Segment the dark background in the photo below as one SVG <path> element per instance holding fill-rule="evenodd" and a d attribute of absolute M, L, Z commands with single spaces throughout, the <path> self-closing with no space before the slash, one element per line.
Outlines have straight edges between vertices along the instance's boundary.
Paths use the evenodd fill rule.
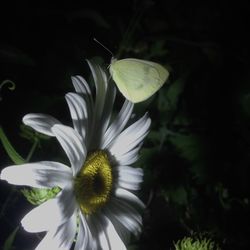
<path fill-rule="evenodd" d="M 160 91 L 147 101 L 136 105 L 135 110 L 139 116 L 148 110 L 152 120 L 151 132 L 145 142 L 138 165 L 145 169 L 145 179 L 140 196 L 148 206 L 144 216 L 144 230 L 139 240 L 133 240 L 129 249 L 174 249 L 173 243 L 185 236 L 202 235 L 212 239 L 223 249 L 249 249 L 249 178 L 250 156 L 250 93 L 249 48 L 249 6 L 243 2 L 213 1 L 131 1 L 118 2 L 96 1 L 55 5 L 43 3 L 32 6 L 23 4 L 0 7 L 0 81 L 9 79 L 16 83 L 16 90 L 10 91 L 6 86 L 1 89 L 0 112 L 0 124 L 15 148 L 25 158 L 32 145 L 33 139 L 24 135 L 20 127 L 23 115 L 33 112 L 48 113 L 67 123 L 71 123 L 64 97 L 66 93 L 73 90 L 70 77 L 79 74 L 88 79 L 89 73 L 85 59 L 98 56 L 102 58 L 105 66 L 109 65 L 111 57 L 109 53 L 92 40 L 95 37 L 121 58 L 132 57 L 156 61 L 165 66 L 170 72 L 170 78 Z M 20 220 L 32 207 L 13 186 L 0 182 L 0 247 L 19 224 Z M 60 152 L 54 142 L 40 137 L 39 145 L 30 160 L 60 159 Z M 38 243 L 41 236 L 29 234 L 20 228 L 13 244 L 13 249 L 32 249 Z M 13 164 L 0 143 L 0 168 Z M 119 94 L 117 103 L 123 99 Z"/>

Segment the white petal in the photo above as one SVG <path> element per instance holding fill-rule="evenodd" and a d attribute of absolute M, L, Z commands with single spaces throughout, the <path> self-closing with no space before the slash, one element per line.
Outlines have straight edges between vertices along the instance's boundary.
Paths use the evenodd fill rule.
<path fill-rule="evenodd" d="M 97 248 L 93 248 L 95 249 L 110 250 L 120 250 L 126 249 L 126 248 L 120 237 L 116 231 L 111 221 L 103 214 L 95 214 L 97 215 L 91 217 L 89 220 L 90 226 L 92 230 L 94 238 L 97 239 L 97 244 L 98 244 Z"/>
<path fill-rule="evenodd" d="M 105 97 L 105 101 L 102 114 L 101 116 L 100 125 L 102 126 L 99 126 L 100 134 L 101 137 L 100 142 L 104 141 L 105 133 L 109 124 L 112 112 L 113 106 L 115 100 L 116 94 L 116 90 L 114 86 L 109 83 L 108 83 L 106 96 Z M 103 148 L 101 145 L 100 143 L 99 148 Z"/>
<path fill-rule="evenodd" d="M 130 165 L 134 163 L 138 160 L 139 156 L 139 151 L 142 145 L 142 143 L 140 143 L 140 145 L 133 149 L 121 155 L 115 155 L 115 158 L 114 158 L 118 166 L 119 165 Z"/>
<path fill-rule="evenodd" d="M 116 231 L 113 224 L 112 223 L 105 215 L 102 215 L 102 221 L 101 225 L 103 229 L 104 234 L 100 234 L 100 243 L 104 250 L 115 250 L 119 249 L 120 250 L 126 250 L 126 247 L 122 241 L 120 237 Z M 105 244 L 106 242 L 107 244 L 107 245 Z"/>
<path fill-rule="evenodd" d="M 119 113 L 116 118 L 109 127 L 105 133 L 102 144 L 101 143 L 101 148 L 106 148 L 119 133 L 123 130 L 126 125 L 128 121 L 131 116 L 132 111 L 134 106 L 133 103 L 127 100 L 126 99 Z"/>
<path fill-rule="evenodd" d="M 110 250 L 111 248 L 109 247 L 109 243 L 106 236 L 104 231 L 102 227 L 96 223 L 96 226 L 99 226 L 98 239 L 98 245 L 99 245 L 101 250 Z"/>
<path fill-rule="evenodd" d="M 126 247 L 116 231 L 112 223 L 106 216 L 102 216 L 104 220 L 103 226 L 105 233 L 105 235 L 109 244 L 109 248 L 106 249 L 110 250 L 118 250 L 116 249 L 122 250 L 126 250 Z"/>
<path fill-rule="evenodd" d="M 95 99 L 95 103 L 93 113 L 93 117 L 91 131 L 94 131 L 91 135 L 91 146 L 90 150 L 99 147 L 100 142 L 102 133 L 101 129 L 102 125 L 101 123 L 104 110 L 106 96 L 108 87 L 107 89 L 108 84 L 106 74 L 105 74 L 100 66 L 93 63 L 87 60 L 88 63 L 94 80 L 96 91 Z"/>
<path fill-rule="evenodd" d="M 119 175 L 124 175 L 126 174 L 128 178 L 129 178 L 135 175 L 137 176 L 141 176 L 142 178 L 143 174 L 143 169 L 139 168 L 136 168 L 128 166 L 119 166 L 115 168 L 119 171 Z"/>
<path fill-rule="evenodd" d="M 76 218 L 76 214 L 73 214 L 70 219 L 63 224 L 53 230 L 50 230 L 36 248 L 35 250 L 69 250 L 73 243 L 76 232 L 77 227 Z"/>
<path fill-rule="evenodd" d="M 140 184 L 143 180 L 143 170 L 139 168 L 134 168 L 127 166 L 119 166 L 118 168 L 117 166 L 118 174 L 118 185 L 123 188 L 132 190 L 136 190 L 140 189 Z"/>
<path fill-rule="evenodd" d="M 79 134 L 80 134 L 83 139 L 85 139 L 87 128 L 88 130 L 88 113 L 86 103 L 84 99 L 79 95 L 75 93 L 67 93 L 65 97 L 69 107 L 74 127 Z"/>
<path fill-rule="evenodd" d="M 121 224 L 119 216 L 118 219 L 116 217 L 112 210 L 113 209 L 106 208 L 105 211 L 106 216 L 110 219 L 116 230 L 119 235 L 124 243 L 127 244 L 130 242 L 131 230 L 130 230 L 122 224 L 125 222 L 123 221 Z"/>
<path fill-rule="evenodd" d="M 106 94 L 107 92 L 107 79 L 106 74 L 105 74 L 100 66 L 90 62 L 90 61 L 87 60 L 89 66 L 91 70 L 92 74 L 95 84 L 96 91 L 95 106 L 95 113 L 96 117 L 95 121 L 97 122 L 100 121 L 100 117 L 101 117 L 104 106 Z"/>
<path fill-rule="evenodd" d="M 73 76 L 72 78 L 71 76 L 72 82 L 76 92 L 80 94 L 83 94 L 83 96 L 89 96 L 90 98 L 91 94 L 91 91 L 88 84 L 85 79 L 81 76 Z"/>
<path fill-rule="evenodd" d="M 42 188 L 46 187 L 50 188 L 52 187 L 59 186 L 62 188 L 70 182 L 72 178 L 72 172 L 70 168 L 65 165 L 60 163 L 47 161 L 35 163 L 30 163 L 19 165 L 9 166 L 2 170 L 0 177 L 0 179 L 5 180 L 10 184 L 21 185 L 25 185 L 33 187 Z"/>
<path fill-rule="evenodd" d="M 129 231 L 136 235 L 138 235 L 141 231 L 142 222 L 142 218 L 139 212 L 131 206 L 128 203 L 118 199 L 113 198 L 110 203 L 109 206 L 108 210 L 110 214 L 112 213 L 115 218 Z"/>
<path fill-rule="evenodd" d="M 93 238 L 86 220 L 85 220 L 84 216 L 80 213 L 79 229 L 75 246 L 74 250 L 84 250 L 93 249 Z"/>
<path fill-rule="evenodd" d="M 127 153 L 131 150 L 132 150 L 139 144 L 140 144 L 145 137 L 149 131 L 149 127 L 151 122 L 150 118 L 147 117 L 146 113 L 143 117 L 123 131 L 114 141 L 109 148 L 110 151 L 113 156 L 119 160 L 120 159 L 118 158 Z"/>
<path fill-rule="evenodd" d="M 46 135 L 50 136 L 54 136 L 51 130 L 52 126 L 53 126 L 56 124 L 61 124 L 57 119 L 49 115 L 42 114 L 38 113 L 37 114 L 33 113 L 29 114 L 28 114 L 23 117 L 23 123 L 26 125 L 31 127 L 37 131 Z"/>
<path fill-rule="evenodd" d="M 91 232 L 92 238 L 92 242 L 91 244 L 92 246 L 91 250 L 98 250 L 102 249 L 99 244 L 99 238 L 98 238 L 100 230 L 102 231 L 99 225 L 100 221 L 99 223 L 98 218 L 97 220 L 98 214 L 95 214 L 92 216 L 85 217 L 85 221 L 86 221 Z"/>
<path fill-rule="evenodd" d="M 136 182 L 135 183 L 131 182 L 128 182 L 123 180 L 122 181 L 119 177 L 117 187 L 119 187 L 130 190 L 135 191 L 140 189 L 140 183 Z"/>
<path fill-rule="evenodd" d="M 86 103 L 88 118 L 88 126 L 89 130 L 86 133 L 86 137 L 87 135 L 85 142 L 87 149 L 91 141 L 90 140 L 92 131 L 93 123 L 92 123 L 94 111 L 94 107 L 92 95 L 91 91 L 88 84 L 85 79 L 80 76 L 74 76 L 76 77 L 72 77 L 72 81 L 75 88 L 76 92 L 82 96 Z M 87 129 L 86 127 L 85 130 Z"/>
<path fill-rule="evenodd" d="M 145 207 L 144 203 L 135 195 L 132 193 L 122 188 L 117 188 L 115 191 L 115 196 L 121 199 L 123 199 L 135 204 L 136 205 L 141 208 L 144 209 Z"/>
<path fill-rule="evenodd" d="M 86 150 L 85 146 L 82 141 L 80 136 L 75 130 L 70 127 L 62 125 L 56 125 L 52 127 L 52 130 L 55 135 L 63 148 L 68 157 L 70 161 L 73 172 L 73 176 L 75 176 L 83 165 L 86 155 Z"/>
<path fill-rule="evenodd" d="M 74 212 L 76 208 L 76 203 L 72 187 L 62 190 L 56 197 L 45 202 L 39 206 L 30 211 L 21 221 L 22 225 L 26 231 L 31 232 L 37 232 L 48 231 L 64 223 L 71 217 Z"/>

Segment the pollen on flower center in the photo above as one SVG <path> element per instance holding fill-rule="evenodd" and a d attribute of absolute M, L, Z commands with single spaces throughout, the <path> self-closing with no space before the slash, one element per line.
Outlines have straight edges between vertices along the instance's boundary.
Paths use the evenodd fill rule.
<path fill-rule="evenodd" d="M 112 172 L 110 164 L 107 153 L 101 150 L 100 151 L 96 151 L 90 154 L 87 158 L 82 168 L 76 177 L 74 184 L 76 197 L 79 203 L 81 209 L 83 213 L 88 214 L 92 214 L 104 205 L 108 201 L 110 194 L 112 186 Z"/>

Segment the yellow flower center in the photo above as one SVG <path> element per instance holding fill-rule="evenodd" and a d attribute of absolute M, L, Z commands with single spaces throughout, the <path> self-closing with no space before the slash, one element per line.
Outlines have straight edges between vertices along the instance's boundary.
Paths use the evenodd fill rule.
<path fill-rule="evenodd" d="M 79 203 L 81 211 L 87 215 L 92 214 L 100 208 L 108 201 L 112 187 L 112 175 L 111 166 L 108 157 L 107 153 L 101 150 L 100 151 L 96 151 L 90 154 L 87 158 L 82 168 L 76 177 L 74 182 L 76 197 Z"/>

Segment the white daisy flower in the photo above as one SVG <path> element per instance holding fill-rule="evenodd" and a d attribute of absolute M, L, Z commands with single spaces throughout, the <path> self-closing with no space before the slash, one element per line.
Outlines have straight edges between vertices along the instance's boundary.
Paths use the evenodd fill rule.
<path fill-rule="evenodd" d="M 35 250 L 69 250 L 73 244 L 75 250 L 97 250 L 101 249 L 108 250 L 120 250 L 125 249 L 131 233 L 137 235 L 141 232 L 142 221 L 141 212 L 144 207 L 143 202 L 133 193 L 138 190 L 143 177 L 143 170 L 129 166 L 138 160 L 138 152 L 147 133 L 151 122 L 146 114 L 132 125 L 127 126 L 133 110 L 133 104 L 126 100 L 117 116 L 111 121 L 112 110 L 116 94 L 116 88 L 108 82 L 107 77 L 103 70 L 98 66 L 88 62 L 94 79 L 96 91 L 94 99 L 88 84 L 81 76 L 72 77 L 73 84 L 77 93 L 68 93 L 66 97 L 73 123 L 73 128 L 63 125 L 56 119 L 50 116 L 41 114 L 28 114 L 22 119 L 25 124 L 44 134 L 56 137 L 69 159 L 70 167 L 58 162 L 46 161 L 6 167 L 1 173 L 0 178 L 14 185 L 24 185 L 32 187 L 45 188 L 60 187 L 61 191 L 54 198 L 47 201 L 30 211 L 21 221 L 23 228 L 29 232 L 48 232 Z"/>

